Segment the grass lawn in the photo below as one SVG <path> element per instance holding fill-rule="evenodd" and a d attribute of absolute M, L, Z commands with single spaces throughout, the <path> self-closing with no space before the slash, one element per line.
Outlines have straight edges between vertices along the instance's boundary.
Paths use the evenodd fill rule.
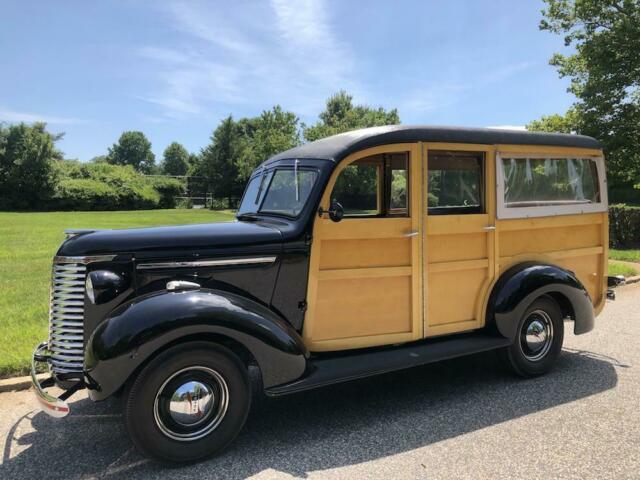
<path fill-rule="evenodd" d="M 640 249 L 627 249 L 623 250 L 613 249 L 609 249 L 609 259 L 624 261 L 640 263 Z"/>
<path fill-rule="evenodd" d="M 614 276 L 618 275 L 622 275 L 625 277 L 629 277 L 634 276 L 639 274 L 640 268 L 640 263 L 637 268 L 631 265 L 624 263 L 620 263 L 610 260 L 608 266 L 609 275 Z"/>
<path fill-rule="evenodd" d="M 14 374 L 27 373 L 31 354 L 37 343 L 47 339 L 48 321 L 48 300 L 52 259 L 58 247 L 64 238 L 63 230 L 73 228 L 121 228 L 214 222 L 234 219 L 232 212 L 215 212 L 204 210 L 162 210 L 106 212 L 63 212 L 29 213 L 0 212 L 0 378 Z"/>
<path fill-rule="evenodd" d="M 36 344 L 47 338 L 48 320 L 48 300 L 52 258 L 64 237 L 63 230 L 75 228 L 121 228 L 213 222 L 233 220 L 233 212 L 214 212 L 207 210 L 152 210 L 147 211 L 95 212 L 62 212 L 28 213 L 0 212 L 0 378 L 11 375 L 27 373 L 31 354 Z M 609 261 L 609 274 L 631 276 L 640 273 L 640 250 L 617 250 L 611 249 L 610 259 L 634 262 L 639 262 L 637 270 L 632 265 Z"/>

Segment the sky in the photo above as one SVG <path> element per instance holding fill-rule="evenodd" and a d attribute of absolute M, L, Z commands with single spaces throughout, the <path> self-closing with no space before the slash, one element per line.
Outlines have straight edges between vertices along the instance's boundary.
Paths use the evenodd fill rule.
<path fill-rule="evenodd" d="M 543 115 L 563 113 L 574 100 L 566 90 L 568 85 L 547 62 L 554 52 L 564 51 L 563 38 L 538 29 L 543 4 L 541 0 L 394 0 L 355 0 L 185 1 L 177 0 L 88 2 L 84 0 L 49 1 L 3 0 L 0 9 L 0 123 L 46 121 L 53 132 L 66 132 L 58 145 L 67 157 L 85 161 L 105 153 L 125 130 L 142 130 L 151 141 L 158 161 L 167 145 L 176 140 L 195 153 L 209 142 L 211 133 L 224 116 L 254 116 L 276 104 L 296 113 L 305 124 L 314 123 L 329 96 L 343 88 L 354 96 L 354 103 L 398 109 L 402 123 L 471 126 L 521 126 Z"/>

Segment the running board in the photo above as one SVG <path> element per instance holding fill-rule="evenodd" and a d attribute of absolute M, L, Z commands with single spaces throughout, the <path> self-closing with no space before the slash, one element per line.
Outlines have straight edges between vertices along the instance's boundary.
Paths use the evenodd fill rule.
<path fill-rule="evenodd" d="M 266 389 L 266 394 L 270 396 L 284 395 L 375 375 L 394 371 L 508 346 L 511 342 L 506 338 L 477 333 L 472 333 L 427 340 L 397 347 L 373 350 L 369 349 L 365 352 L 357 352 L 351 351 L 342 355 L 331 354 L 331 356 L 311 359 L 305 376 L 292 382 Z"/>

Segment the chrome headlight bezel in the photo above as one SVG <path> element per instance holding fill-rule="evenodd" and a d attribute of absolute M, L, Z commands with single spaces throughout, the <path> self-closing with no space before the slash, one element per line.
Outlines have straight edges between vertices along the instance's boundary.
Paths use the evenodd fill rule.
<path fill-rule="evenodd" d="M 93 304 L 99 304 L 107 302 L 113 299 L 125 290 L 127 281 L 124 276 L 118 273 L 108 270 L 96 270 L 88 273 L 85 283 L 85 289 L 87 297 Z"/>
<path fill-rule="evenodd" d="M 86 276 L 85 285 L 85 292 L 87 297 L 93 305 L 94 303 L 95 305 L 95 292 L 93 286 L 93 284 L 90 273 Z"/>

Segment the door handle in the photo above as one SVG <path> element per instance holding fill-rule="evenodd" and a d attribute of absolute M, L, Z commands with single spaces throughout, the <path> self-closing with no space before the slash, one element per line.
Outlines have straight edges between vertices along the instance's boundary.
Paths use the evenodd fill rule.
<path fill-rule="evenodd" d="M 496 230 L 496 226 L 494 225 L 488 225 L 484 227 L 483 230 L 488 231 L 494 231 Z"/>
<path fill-rule="evenodd" d="M 412 231 L 405 234 L 403 235 L 406 237 L 414 237 L 419 235 L 419 232 L 417 231 Z"/>

